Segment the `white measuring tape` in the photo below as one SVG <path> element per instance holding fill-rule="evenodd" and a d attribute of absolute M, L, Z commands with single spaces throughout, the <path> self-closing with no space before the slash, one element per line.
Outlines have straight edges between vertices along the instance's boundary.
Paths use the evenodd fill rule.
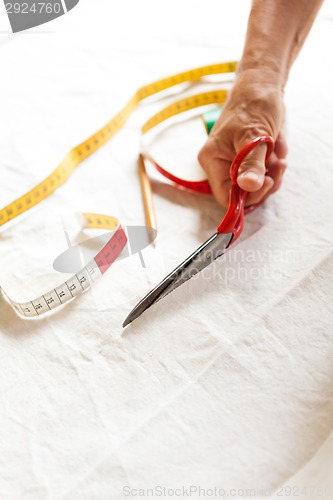
<path fill-rule="evenodd" d="M 127 238 L 124 230 L 117 219 L 105 215 L 84 213 L 84 227 L 89 228 L 98 228 L 109 229 L 112 235 L 94 258 L 93 258 L 78 272 L 59 286 L 28 302 L 22 303 L 14 301 L 2 290 L 7 299 L 17 313 L 27 318 L 39 316 L 56 308 L 70 301 L 90 288 L 110 267 L 115 261 L 121 253 L 127 242 Z"/>

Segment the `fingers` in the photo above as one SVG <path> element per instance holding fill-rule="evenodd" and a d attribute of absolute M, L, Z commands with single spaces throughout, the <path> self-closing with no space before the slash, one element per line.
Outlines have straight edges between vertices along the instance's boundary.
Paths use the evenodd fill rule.
<path fill-rule="evenodd" d="M 287 167 L 287 163 L 285 159 L 284 158 L 282 159 L 274 157 L 268 167 L 268 176 L 270 176 L 274 181 L 274 185 L 271 191 L 271 193 L 275 192 L 276 191 L 280 188 L 282 182 L 283 176 L 284 173 Z"/>
<path fill-rule="evenodd" d="M 232 154 L 226 157 L 220 155 L 219 149 L 214 138 L 210 136 L 198 155 L 198 160 L 207 175 L 212 192 L 217 201 L 223 208 L 227 208 L 229 201 L 229 194 L 231 186 L 230 171 L 230 167 L 231 163 L 229 158 L 232 158 Z"/>
<path fill-rule="evenodd" d="M 274 152 L 278 158 L 282 159 L 286 158 L 288 151 L 287 144 L 283 133 L 281 132 L 280 132 L 277 137 L 276 141 L 275 142 Z"/>
<path fill-rule="evenodd" d="M 252 205 L 258 204 L 259 203 L 270 193 L 274 186 L 274 179 L 269 176 L 265 176 L 263 185 L 262 186 L 258 191 L 252 192 L 249 193 L 246 199 L 246 207 Z"/>
<path fill-rule="evenodd" d="M 268 186 L 264 186 L 266 168 L 265 164 L 265 160 L 267 149 L 267 144 L 263 144 L 256 147 L 245 159 L 240 166 L 238 172 L 238 176 L 237 181 L 239 186 L 244 190 L 249 192 L 258 191 L 265 187 L 266 191 Z"/>
<path fill-rule="evenodd" d="M 253 204 L 263 200 L 280 186 L 283 173 L 286 167 L 285 159 L 287 152 L 286 142 L 282 133 L 279 133 L 283 125 L 284 115 L 283 93 L 280 86 L 275 80 L 271 81 L 271 75 L 264 70 L 253 73 L 251 70 L 244 69 L 238 72 L 233 86 L 219 118 L 215 124 L 206 143 L 199 154 L 199 161 L 206 173 L 213 193 L 220 205 L 227 209 L 231 184 L 230 177 L 230 167 L 235 156 L 248 141 L 258 136 L 269 135 L 275 139 L 275 149 L 266 163 L 267 144 L 258 145 L 243 161 L 238 171 L 237 180 L 239 187 L 248 192 L 247 203 Z"/>
<path fill-rule="evenodd" d="M 283 175 L 287 166 L 286 160 L 277 158 L 274 152 L 271 158 L 267 165 L 267 169 L 268 171 L 265 177 L 264 183 L 262 188 L 255 192 L 249 193 L 246 200 L 246 206 L 253 205 L 258 203 L 262 201 L 266 198 L 271 194 L 275 192 L 280 188 L 282 181 Z"/>
<path fill-rule="evenodd" d="M 265 165 L 265 160 L 267 149 L 266 145 L 264 144 L 254 149 L 243 162 L 239 169 L 238 177 L 237 181 L 240 187 L 248 192 L 246 203 L 247 206 L 259 203 L 269 195 L 278 190 L 281 184 L 286 165 L 285 155 L 287 154 L 287 147 L 286 142 L 282 134 L 279 134 L 275 144 L 275 148 Z M 210 137 L 200 152 L 198 157 L 199 161 L 206 172 L 213 194 L 220 205 L 224 208 L 228 207 L 231 183 L 230 176 L 230 167 L 234 154 L 226 148 L 225 155 L 221 155 L 221 151 L 213 137 Z"/>
<path fill-rule="evenodd" d="M 237 181 L 239 186 L 243 189 L 249 192 L 256 192 L 256 194 L 250 197 L 251 203 L 258 203 L 269 191 L 274 192 L 279 189 L 286 166 L 285 158 L 287 154 L 287 144 L 281 131 L 275 142 L 274 151 L 266 164 L 266 157 L 267 149 L 265 144 L 256 148 L 247 157 L 243 162 L 239 169 Z"/>

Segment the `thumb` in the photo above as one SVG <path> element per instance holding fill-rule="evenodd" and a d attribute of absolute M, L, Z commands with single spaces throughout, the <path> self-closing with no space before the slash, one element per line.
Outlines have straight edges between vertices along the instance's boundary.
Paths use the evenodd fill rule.
<path fill-rule="evenodd" d="M 251 151 L 243 161 L 238 171 L 237 183 L 240 187 L 246 191 L 251 192 L 259 190 L 264 184 L 266 167 L 265 166 L 265 160 L 267 149 L 267 144 L 262 144 L 256 147 Z"/>

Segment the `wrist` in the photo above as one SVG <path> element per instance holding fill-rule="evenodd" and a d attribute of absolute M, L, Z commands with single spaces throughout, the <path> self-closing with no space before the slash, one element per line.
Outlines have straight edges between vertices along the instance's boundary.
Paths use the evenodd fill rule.
<path fill-rule="evenodd" d="M 281 67 L 276 67 L 274 63 L 270 64 L 265 62 L 259 58 L 249 60 L 248 58 L 246 59 L 242 59 L 238 65 L 236 79 L 239 80 L 246 80 L 249 85 L 262 86 L 269 86 L 274 87 L 282 92 L 283 92 L 287 78 L 286 71 L 281 70 Z"/>
<path fill-rule="evenodd" d="M 224 108 L 221 118 L 221 123 L 224 127 L 227 121 L 231 128 L 236 132 L 236 143 L 243 144 L 247 140 L 259 135 L 270 135 L 275 139 L 283 125 L 284 114 L 283 91 L 275 74 L 270 72 L 265 71 L 252 68 L 239 71 Z M 218 126 L 215 131 L 218 132 Z"/>

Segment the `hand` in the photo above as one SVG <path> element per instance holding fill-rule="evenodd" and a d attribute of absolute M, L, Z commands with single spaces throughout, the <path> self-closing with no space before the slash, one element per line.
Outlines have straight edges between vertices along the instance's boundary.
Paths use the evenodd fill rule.
<path fill-rule="evenodd" d="M 279 189 L 286 166 L 287 145 L 281 131 L 284 118 L 283 92 L 274 81 L 274 75 L 270 74 L 265 75 L 263 70 L 256 70 L 250 69 L 239 73 L 222 113 L 212 130 L 205 144 L 199 153 L 199 161 L 206 173 L 213 193 L 218 202 L 223 208 L 227 208 L 231 183 L 229 171 L 232 161 L 237 153 L 249 140 L 262 135 L 271 135 L 275 141 L 275 147 L 265 167 L 266 144 L 256 147 L 243 162 L 238 172 L 238 183 L 241 188 L 249 192 L 245 205 L 257 204 L 269 195 Z"/>

